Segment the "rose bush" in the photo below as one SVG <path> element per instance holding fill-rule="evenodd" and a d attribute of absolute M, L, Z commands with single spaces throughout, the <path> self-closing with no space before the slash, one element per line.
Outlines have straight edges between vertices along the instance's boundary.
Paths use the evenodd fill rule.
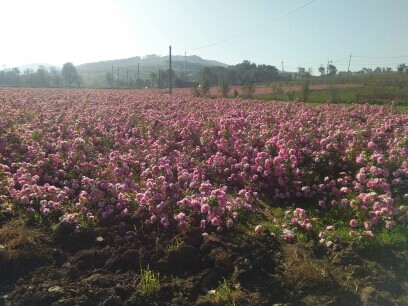
<path fill-rule="evenodd" d="M 302 208 L 315 209 L 322 213 L 335 208 L 344 211 L 354 235 L 374 235 L 376 226 L 390 228 L 407 221 L 408 136 L 408 116 L 391 113 L 391 108 L 360 105 L 347 106 L 331 105 L 313 107 L 303 103 L 270 103 L 260 101 L 194 98 L 186 94 L 164 95 L 151 91 L 78 90 L 41 89 L 0 89 L 0 202 L 2 213 L 21 214 L 47 222 L 69 222 L 80 227 L 85 224 L 116 225 L 130 229 L 137 226 L 148 232 L 181 229 L 193 226 L 202 226 L 203 230 L 220 232 L 235 227 L 242 213 L 256 210 L 261 199 L 278 206 L 296 205 L 296 209 L 290 214 L 290 225 L 309 232 L 313 227 Z"/>

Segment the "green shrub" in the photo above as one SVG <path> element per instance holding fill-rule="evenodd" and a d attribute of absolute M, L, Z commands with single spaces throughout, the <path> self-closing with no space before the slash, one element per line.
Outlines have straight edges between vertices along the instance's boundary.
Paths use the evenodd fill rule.
<path fill-rule="evenodd" d="M 193 83 L 192 88 L 191 86 L 191 91 L 194 97 L 199 97 L 201 96 L 201 92 L 199 87 L 198 84 L 199 83 Z"/>
<path fill-rule="evenodd" d="M 207 96 L 208 93 L 210 89 L 210 84 L 208 80 L 206 79 L 204 79 L 203 82 L 201 89 L 201 93 L 203 97 Z"/>
<path fill-rule="evenodd" d="M 243 97 L 248 99 L 253 98 L 255 91 L 255 86 L 254 82 L 250 81 L 252 82 L 247 82 L 242 88 L 242 95 Z"/>
<path fill-rule="evenodd" d="M 149 295 L 155 293 L 159 290 L 160 290 L 161 285 L 160 284 L 160 274 L 150 270 L 148 266 L 146 270 L 141 269 L 141 275 L 140 290 L 142 294 L 146 294 Z"/>
<path fill-rule="evenodd" d="M 225 78 L 220 82 L 219 91 L 222 97 L 226 98 L 228 95 L 230 89 L 229 87 L 229 83 L 227 79 Z"/>
<path fill-rule="evenodd" d="M 307 78 L 302 84 L 301 90 L 302 96 L 302 101 L 307 102 L 309 101 L 310 91 L 309 81 Z"/>

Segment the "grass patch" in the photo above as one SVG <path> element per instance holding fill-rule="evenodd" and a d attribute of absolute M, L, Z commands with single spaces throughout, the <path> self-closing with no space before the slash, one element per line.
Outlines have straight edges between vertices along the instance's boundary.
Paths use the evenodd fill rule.
<path fill-rule="evenodd" d="M 397 112 L 401 114 L 405 114 L 408 113 L 408 105 L 397 105 L 396 108 Z"/>
<path fill-rule="evenodd" d="M 225 278 L 224 280 L 220 285 L 215 291 L 215 296 L 214 294 L 215 299 L 215 303 L 218 305 L 227 305 L 233 302 L 232 294 L 232 290 Z"/>
<path fill-rule="evenodd" d="M 167 254 L 174 252 L 180 249 L 181 245 L 182 247 L 184 243 L 180 237 L 176 237 L 169 242 L 169 244 L 165 246 L 164 251 Z"/>
<path fill-rule="evenodd" d="M 307 97 L 307 102 L 314 103 L 344 103 L 348 104 L 353 103 L 364 104 L 366 103 L 371 104 L 382 105 L 387 104 L 394 100 L 397 105 L 397 110 L 404 112 L 408 111 L 408 89 L 403 87 L 387 86 L 384 84 L 371 84 L 368 86 L 357 88 L 339 88 L 332 84 L 330 88 L 322 90 L 309 90 Z M 285 92 L 275 90 L 274 92 L 254 95 L 256 99 L 264 100 L 268 101 L 272 100 L 281 101 L 291 101 L 298 100 L 303 101 L 305 96 L 303 91 L 293 91 Z"/>
<path fill-rule="evenodd" d="M 142 269 L 141 270 L 141 275 L 140 290 L 142 294 L 147 295 L 151 295 L 156 293 L 160 290 L 161 286 L 160 281 L 160 274 L 150 270 L 148 266 L 146 270 Z"/>
<path fill-rule="evenodd" d="M 368 248 L 379 248 L 384 247 L 396 249 L 401 250 L 408 250 L 408 224 L 400 224 L 393 228 L 388 230 L 384 227 L 379 230 L 376 235 L 374 239 L 363 240 L 362 245 Z"/>

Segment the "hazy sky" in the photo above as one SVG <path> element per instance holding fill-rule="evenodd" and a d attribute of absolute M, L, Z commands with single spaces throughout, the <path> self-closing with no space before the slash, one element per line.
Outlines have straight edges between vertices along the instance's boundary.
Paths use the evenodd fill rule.
<path fill-rule="evenodd" d="M 311 67 L 316 75 L 319 66 L 330 60 L 341 70 L 347 70 L 349 55 L 352 51 L 351 70 L 378 66 L 395 68 L 400 63 L 408 63 L 408 0 L 317 0 L 294 12 L 276 20 L 272 20 L 310 1 L 305 0 L 108 0 L 0 0 L 0 69 L 6 65 L 10 67 L 31 63 L 46 63 L 60 66 L 69 60 L 76 65 L 88 62 L 153 54 L 164 55 L 168 54 L 168 46 L 172 45 L 174 54 L 198 55 L 203 58 L 216 60 L 235 65 L 246 59 L 259 64 L 271 64 L 281 69 L 282 59 L 286 71 L 294 71 L 298 66 Z M 239 35 L 244 34 L 207 48 L 196 49 Z M 259 26 L 255 31 L 247 32 Z"/>

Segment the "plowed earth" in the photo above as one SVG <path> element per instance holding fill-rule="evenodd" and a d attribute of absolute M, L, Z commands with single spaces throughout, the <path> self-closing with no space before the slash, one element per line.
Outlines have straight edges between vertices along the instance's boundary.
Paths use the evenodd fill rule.
<path fill-rule="evenodd" d="M 117 229 L 75 233 L 70 227 L 60 228 L 51 235 L 38 229 L 30 229 L 17 220 L 3 222 L 0 229 L 0 243 L 2 247 L 0 254 L 0 305 L 218 305 L 330 305 L 406 305 L 408 301 L 408 256 L 406 252 L 386 249 L 357 249 L 352 245 L 339 243 L 331 250 L 318 245 L 301 243 L 287 244 L 266 231 L 262 235 L 242 236 L 238 239 L 231 235 L 216 236 L 212 235 L 203 236 L 201 230 L 193 229 L 177 238 L 177 245 L 170 241 L 126 235 Z M 160 274 L 160 290 L 151 294 L 143 294 L 140 289 L 141 269 L 148 269 Z M 232 290 L 227 300 L 217 300 L 216 291 L 225 279 Z"/>

